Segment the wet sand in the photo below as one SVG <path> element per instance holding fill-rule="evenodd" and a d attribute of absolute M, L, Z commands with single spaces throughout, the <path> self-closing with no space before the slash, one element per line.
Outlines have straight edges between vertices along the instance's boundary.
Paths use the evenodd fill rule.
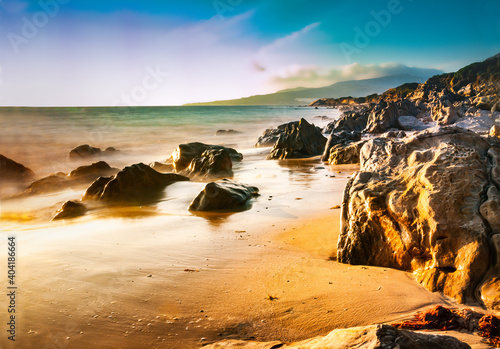
<path fill-rule="evenodd" d="M 336 328 L 366 325 L 407 319 L 416 311 L 438 304 L 455 307 L 455 302 L 438 293 L 430 293 L 417 283 L 411 274 L 386 268 L 344 265 L 329 259 L 336 252 L 340 210 L 331 207 L 340 204 L 342 188 L 329 192 L 329 200 L 319 200 L 315 191 L 301 193 L 285 211 L 278 200 L 265 211 L 266 197 L 261 198 L 251 211 L 230 216 L 198 217 L 199 222 L 193 225 L 193 217 L 169 217 L 169 234 L 162 230 L 163 218 L 154 209 L 151 214 L 134 219 L 117 218 L 109 222 L 104 235 L 99 220 L 91 219 L 42 228 L 20 240 L 18 316 L 17 340 L 15 344 L 7 343 L 5 335 L 0 338 L 2 348 L 196 348 L 204 344 L 229 338 L 240 339 L 295 341 L 326 334 Z M 314 212 L 303 209 L 317 202 Z"/>

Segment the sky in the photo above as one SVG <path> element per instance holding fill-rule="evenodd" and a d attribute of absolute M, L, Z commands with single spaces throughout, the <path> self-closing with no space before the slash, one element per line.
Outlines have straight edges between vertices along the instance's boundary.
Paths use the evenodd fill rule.
<path fill-rule="evenodd" d="M 99 1 L 79 0 L 0 0 L 0 106 L 93 106 L 180 105 L 187 103 L 237 98 L 295 87 L 321 87 L 340 81 L 370 78 L 398 74 L 431 74 L 440 71 L 451 72 L 473 62 L 481 61 L 500 52 L 500 0 L 461 1 L 399 0 L 274 0 L 103 0 Z"/>

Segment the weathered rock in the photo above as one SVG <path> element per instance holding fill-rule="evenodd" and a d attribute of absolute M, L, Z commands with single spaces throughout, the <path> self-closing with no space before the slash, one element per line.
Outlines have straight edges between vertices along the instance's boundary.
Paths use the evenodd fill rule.
<path fill-rule="evenodd" d="M 31 183 L 20 195 L 23 196 L 33 195 L 47 193 L 66 189 L 70 187 L 72 183 L 64 173 L 57 173 L 37 180 Z"/>
<path fill-rule="evenodd" d="M 32 170 L 19 163 L 0 154 L 0 181 L 17 181 L 22 182 L 31 180 L 35 176 Z"/>
<path fill-rule="evenodd" d="M 232 161 L 240 161 L 243 159 L 243 155 L 239 153 L 234 149 L 225 147 L 218 145 L 210 145 L 198 142 L 191 142 L 193 143 L 180 144 L 177 149 L 173 152 L 172 156 L 174 168 L 176 172 L 180 172 L 188 167 L 193 159 L 199 157 L 207 150 L 212 149 L 216 150 L 223 149 L 227 150 L 230 156 Z"/>
<path fill-rule="evenodd" d="M 364 132 L 371 133 L 381 133 L 385 132 L 391 128 L 398 128 L 398 120 L 399 116 L 398 109 L 395 103 L 388 104 L 382 101 L 369 115 L 367 124 Z"/>
<path fill-rule="evenodd" d="M 188 210 L 199 211 L 221 211 L 234 212 L 246 210 L 250 207 L 250 199 L 258 195 L 258 188 L 246 185 L 227 179 L 224 179 L 208 183 L 205 187 L 191 203 Z"/>
<path fill-rule="evenodd" d="M 86 166 L 81 166 L 74 170 L 69 173 L 68 176 L 71 180 L 82 181 L 93 181 L 99 177 L 104 176 L 108 176 L 116 174 L 120 170 L 116 168 L 113 168 L 108 164 L 104 161 L 100 161 Z"/>
<path fill-rule="evenodd" d="M 361 140 L 361 133 L 357 132 L 349 132 L 343 131 L 339 133 L 331 133 L 328 139 L 321 159 L 323 162 L 327 162 L 330 156 L 330 150 L 335 146 L 339 145 L 346 146 L 352 142 L 356 142 Z"/>
<path fill-rule="evenodd" d="M 489 271 L 485 278 L 483 279 L 481 284 L 478 289 L 478 297 L 487 308 L 497 310 L 495 311 L 500 311 L 500 234 L 494 234 L 491 239 L 493 247 L 493 250 L 496 256 L 496 263 Z"/>
<path fill-rule="evenodd" d="M 164 188 L 170 184 L 179 181 L 189 181 L 187 177 L 172 173 L 164 174 L 156 171 L 143 163 L 139 163 L 131 166 L 126 167 L 113 177 L 100 177 L 88 188 L 83 197 L 85 199 L 93 199 L 111 202 L 125 202 L 131 204 L 153 201 L 159 198 Z"/>
<path fill-rule="evenodd" d="M 222 130 L 217 130 L 215 134 L 217 136 L 232 135 L 241 134 L 242 132 L 231 129 L 228 130 L 224 130 L 220 129 Z"/>
<path fill-rule="evenodd" d="M 200 156 L 193 159 L 188 168 L 180 172 L 183 175 L 190 177 L 205 179 L 212 178 L 218 178 L 231 177 L 233 176 L 232 165 L 232 161 L 229 153 L 227 149 L 206 149 Z"/>
<path fill-rule="evenodd" d="M 261 147 L 270 147 L 274 145 L 278 139 L 281 134 L 285 132 L 285 130 L 286 124 L 282 124 L 275 128 L 270 128 L 265 130 L 263 134 L 259 137 L 254 147 L 258 148 Z"/>
<path fill-rule="evenodd" d="M 327 140 L 315 126 L 308 123 L 304 118 L 299 121 L 293 122 L 286 124 L 284 133 L 280 135 L 269 155 L 267 159 L 285 159 L 310 157 L 322 154 L 327 141 Z"/>
<path fill-rule="evenodd" d="M 493 125 L 490 130 L 489 133 L 490 136 L 493 137 L 500 137 L 500 126 L 496 125 Z"/>
<path fill-rule="evenodd" d="M 161 173 L 173 172 L 174 171 L 174 167 L 173 164 L 169 163 L 165 163 L 156 161 L 154 162 L 149 164 L 150 167 L 157 171 Z"/>
<path fill-rule="evenodd" d="M 495 185 L 490 185 L 487 191 L 487 199 L 480 207 L 480 213 L 483 218 L 488 222 L 490 228 L 493 234 L 500 234 L 500 195 L 499 191 Z"/>
<path fill-rule="evenodd" d="M 410 131 L 417 131 L 426 130 L 424 129 L 430 128 L 430 126 L 426 124 L 421 120 L 413 116 L 402 116 L 398 118 L 398 127 L 403 130 Z"/>
<path fill-rule="evenodd" d="M 93 147 L 87 144 L 84 145 L 81 145 L 76 147 L 70 151 L 69 155 L 70 159 L 75 160 L 86 159 L 84 158 L 92 157 L 98 155 L 104 154 L 108 155 L 119 151 L 113 147 L 109 147 L 104 150 L 104 152 L 99 148 Z"/>
<path fill-rule="evenodd" d="M 438 123 L 438 125 L 451 125 L 459 120 L 459 115 L 456 109 L 450 102 L 441 103 L 432 108 L 431 115 L 432 119 Z"/>
<path fill-rule="evenodd" d="M 411 101 L 407 99 L 400 99 L 402 100 L 398 100 L 395 104 L 397 109 L 398 115 L 403 116 L 415 116 L 419 115 L 421 111 L 418 107 L 414 101 Z"/>
<path fill-rule="evenodd" d="M 365 108 L 361 110 L 352 110 L 343 112 L 339 118 L 339 119 L 330 123 L 324 128 L 323 133 L 327 134 L 344 131 L 352 131 L 359 132 L 363 131 L 366 127 L 368 120 L 369 114 L 369 110 Z"/>
<path fill-rule="evenodd" d="M 86 213 L 87 209 L 85 205 L 79 202 L 73 201 L 66 201 L 62 206 L 55 214 L 52 220 L 67 219 L 75 218 L 83 215 Z"/>
<path fill-rule="evenodd" d="M 346 145 L 337 145 L 331 148 L 329 157 L 328 162 L 330 165 L 351 164 L 356 164 L 360 162 L 360 151 L 363 146 L 367 141 L 359 141 L 357 142 L 353 142 Z"/>
<path fill-rule="evenodd" d="M 322 337 L 318 337 L 298 342 L 288 344 L 277 342 L 260 343 L 258 342 L 248 342 L 236 340 L 226 340 L 203 347 L 207 349 L 242 348 L 251 349 L 270 349 L 274 348 L 291 349 L 317 349 L 321 348 L 338 349 L 355 348 L 378 349 L 388 348 L 409 349 L 470 349 L 469 345 L 460 341 L 453 337 L 445 335 L 436 335 L 424 333 L 418 333 L 405 330 L 399 330 L 389 325 L 372 325 L 374 326 L 358 327 L 343 329 L 337 329 Z"/>
<path fill-rule="evenodd" d="M 421 132 L 413 137 L 400 140 L 377 138 L 366 143 L 361 150 L 361 167 L 345 188 L 342 217 L 342 229 L 338 244 L 338 260 L 343 263 L 375 265 L 413 271 L 417 279 L 431 291 L 441 291 L 461 302 L 474 299 L 475 288 L 490 266 L 488 233 L 489 229 L 479 211 L 482 201 L 482 193 L 489 183 L 487 152 L 490 145 L 476 134 L 457 128 L 444 127 Z"/>

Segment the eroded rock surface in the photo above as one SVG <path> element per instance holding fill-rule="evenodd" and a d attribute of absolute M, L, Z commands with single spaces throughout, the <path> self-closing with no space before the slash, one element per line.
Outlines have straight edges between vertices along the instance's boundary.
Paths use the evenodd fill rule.
<path fill-rule="evenodd" d="M 243 159 L 243 155 L 232 148 L 228 148 L 223 146 L 217 145 L 210 145 L 198 142 L 191 142 L 193 143 L 180 144 L 176 150 L 172 153 L 173 164 L 175 171 L 179 172 L 188 168 L 193 160 L 202 156 L 203 153 L 208 150 L 218 150 L 225 149 L 228 153 L 232 161 L 240 161 Z"/>
<path fill-rule="evenodd" d="M 126 167 L 113 177 L 100 177 L 88 188 L 83 197 L 85 200 L 92 199 L 110 202 L 121 202 L 129 204 L 133 204 L 157 200 L 165 187 L 170 184 L 179 181 L 189 181 L 189 178 L 178 174 L 170 173 L 160 173 L 142 163 L 130 166 Z"/>
<path fill-rule="evenodd" d="M 316 126 L 308 123 L 304 118 L 299 121 L 297 121 L 286 124 L 284 131 L 279 137 L 270 153 L 267 159 L 281 159 L 304 158 L 319 155 L 323 153 L 327 140 Z"/>
<path fill-rule="evenodd" d="M 369 141 L 360 151 L 361 167 L 348 184 L 344 193 L 341 234 L 338 243 L 338 260 L 343 263 L 376 265 L 412 271 L 418 280 L 431 291 L 441 291 L 461 302 L 474 301 L 476 288 L 490 268 L 490 251 L 493 225 L 497 223 L 494 213 L 481 215 L 480 211 L 496 210 L 496 188 L 490 189 L 488 202 L 486 193 L 493 183 L 490 179 L 497 170 L 496 153 L 489 143 L 475 133 L 452 127 L 439 127 L 418 133 L 413 137 L 394 139 L 380 137 Z"/>
<path fill-rule="evenodd" d="M 203 190 L 192 202 L 189 207 L 189 210 L 198 211 L 223 211 L 234 212 L 246 210 L 250 207 L 250 199 L 258 195 L 258 188 L 240 183 L 227 179 L 223 179 L 218 181 L 208 183 Z"/>
<path fill-rule="evenodd" d="M 228 150 L 224 148 L 220 149 L 207 149 L 199 156 L 194 158 L 186 169 L 180 172 L 180 174 L 197 179 L 201 179 L 233 177 L 232 162 L 230 154 Z"/>

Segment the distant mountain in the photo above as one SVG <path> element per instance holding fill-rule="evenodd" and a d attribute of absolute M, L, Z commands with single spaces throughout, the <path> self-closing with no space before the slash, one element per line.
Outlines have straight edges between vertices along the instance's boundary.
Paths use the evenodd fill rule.
<path fill-rule="evenodd" d="M 419 76 L 406 74 L 404 75 L 395 75 L 363 80 L 355 80 L 340 82 L 325 87 L 317 88 L 305 88 L 301 87 L 292 89 L 283 90 L 270 94 L 252 96 L 240 99 L 216 101 L 212 102 L 186 104 L 191 106 L 198 105 L 216 105 L 220 106 L 227 105 L 306 105 L 320 98 L 337 98 L 346 96 L 357 97 L 365 96 L 376 93 L 379 94 L 387 90 L 401 85 L 405 83 L 424 83 L 429 76 Z M 440 71 L 435 70 L 434 73 L 438 74 Z"/>

